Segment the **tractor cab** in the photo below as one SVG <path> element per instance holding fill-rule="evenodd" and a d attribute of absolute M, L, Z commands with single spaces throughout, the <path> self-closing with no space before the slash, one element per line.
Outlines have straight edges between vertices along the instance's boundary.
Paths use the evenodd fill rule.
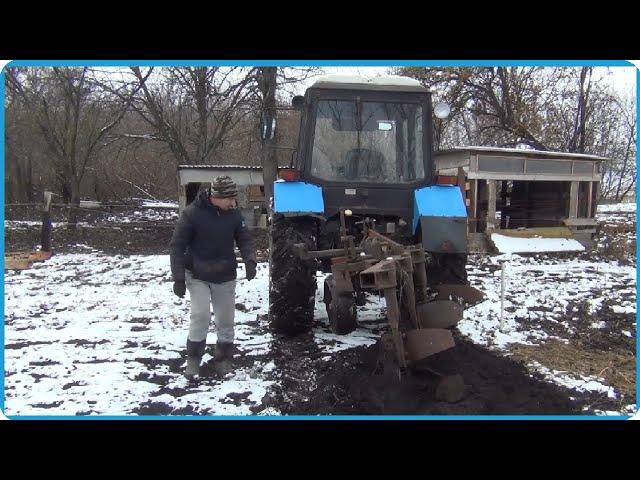
<path fill-rule="evenodd" d="M 369 214 L 407 219 L 411 214 L 413 190 L 433 183 L 434 167 L 432 148 L 432 118 L 431 93 L 416 80 L 404 77 L 381 77 L 373 79 L 333 75 L 319 78 L 306 92 L 304 97 L 296 97 L 293 104 L 302 111 L 296 162 L 291 166 L 299 172 L 300 179 L 323 187 L 325 214 L 330 217 L 337 214 L 340 207 L 347 207 L 359 214 Z"/>

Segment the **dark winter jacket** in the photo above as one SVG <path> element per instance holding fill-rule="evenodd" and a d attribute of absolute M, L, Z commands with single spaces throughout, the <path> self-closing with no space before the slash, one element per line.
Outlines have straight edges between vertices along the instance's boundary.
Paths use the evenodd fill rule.
<path fill-rule="evenodd" d="M 170 242 L 170 263 L 174 281 L 185 281 L 185 269 L 190 270 L 194 278 L 208 282 L 221 283 L 236 279 L 237 263 L 234 248 L 234 240 L 238 246 L 245 262 L 255 261 L 255 255 L 250 235 L 240 211 L 235 209 L 224 211 L 212 205 L 206 192 L 202 192 L 199 197 L 182 212 Z"/>

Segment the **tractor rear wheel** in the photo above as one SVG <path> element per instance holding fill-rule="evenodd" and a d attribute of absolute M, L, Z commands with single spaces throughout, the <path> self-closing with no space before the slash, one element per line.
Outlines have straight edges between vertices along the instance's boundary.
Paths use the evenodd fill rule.
<path fill-rule="evenodd" d="M 450 254 L 434 253 L 432 262 L 427 265 L 427 281 L 430 287 L 441 284 L 455 284 L 466 285 L 468 281 L 466 269 L 467 259 L 467 254 L 462 253 L 456 254 Z"/>
<path fill-rule="evenodd" d="M 304 243 L 309 250 L 315 250 L 317 242 L 317 229 L 315 220 L 307 217 L 300 217 L 288 218 L 275 213 L 270 227 L 269 250 L 269 322 L 275 332 L 290 335 L 294 335 L 308 331 L 312 327 L 315 307 L 316 277 L 317 264 L 315 259 L 305 260 L 300 259 L 294 251 L 293 246 L 298 243 Z"/>

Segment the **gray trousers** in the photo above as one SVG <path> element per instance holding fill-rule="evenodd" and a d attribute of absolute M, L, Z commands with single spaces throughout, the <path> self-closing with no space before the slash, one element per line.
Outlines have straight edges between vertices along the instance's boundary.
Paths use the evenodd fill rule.
<path fill-rule="evenodd" d="M 233 343 L 234 339 L 235 293 L 236 280 L 218 284 L 194 279 L 190 271 L 185 270 L 185 282 L 190 295 L 191 303 L 190 325 L 188 339 L 193 342 L 200 342 L 206 340 L 208 330 L 211 319 L 211 306 L 213 307 L 215 324 L 217 328 L 217 342 L 222 343 Z"/>

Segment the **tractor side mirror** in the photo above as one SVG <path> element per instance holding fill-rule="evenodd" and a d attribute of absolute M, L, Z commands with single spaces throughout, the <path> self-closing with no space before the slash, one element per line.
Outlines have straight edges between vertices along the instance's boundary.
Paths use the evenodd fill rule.
<path fill-rule="evenodd" d="M 445 119 L 450 115 L 451 111 L 450 105 L 444 102 L 438 102 L 434 107 L 434 114 L 437 118 L 441 119 Z"/>
<path fill-rule="evenodd" d="M 292 105 L 294 109 L 298 110 L 302 110 L 304 106 L 304 96 L 303 96 L 298 95 L 293 97 L 292 101 Z"/>

